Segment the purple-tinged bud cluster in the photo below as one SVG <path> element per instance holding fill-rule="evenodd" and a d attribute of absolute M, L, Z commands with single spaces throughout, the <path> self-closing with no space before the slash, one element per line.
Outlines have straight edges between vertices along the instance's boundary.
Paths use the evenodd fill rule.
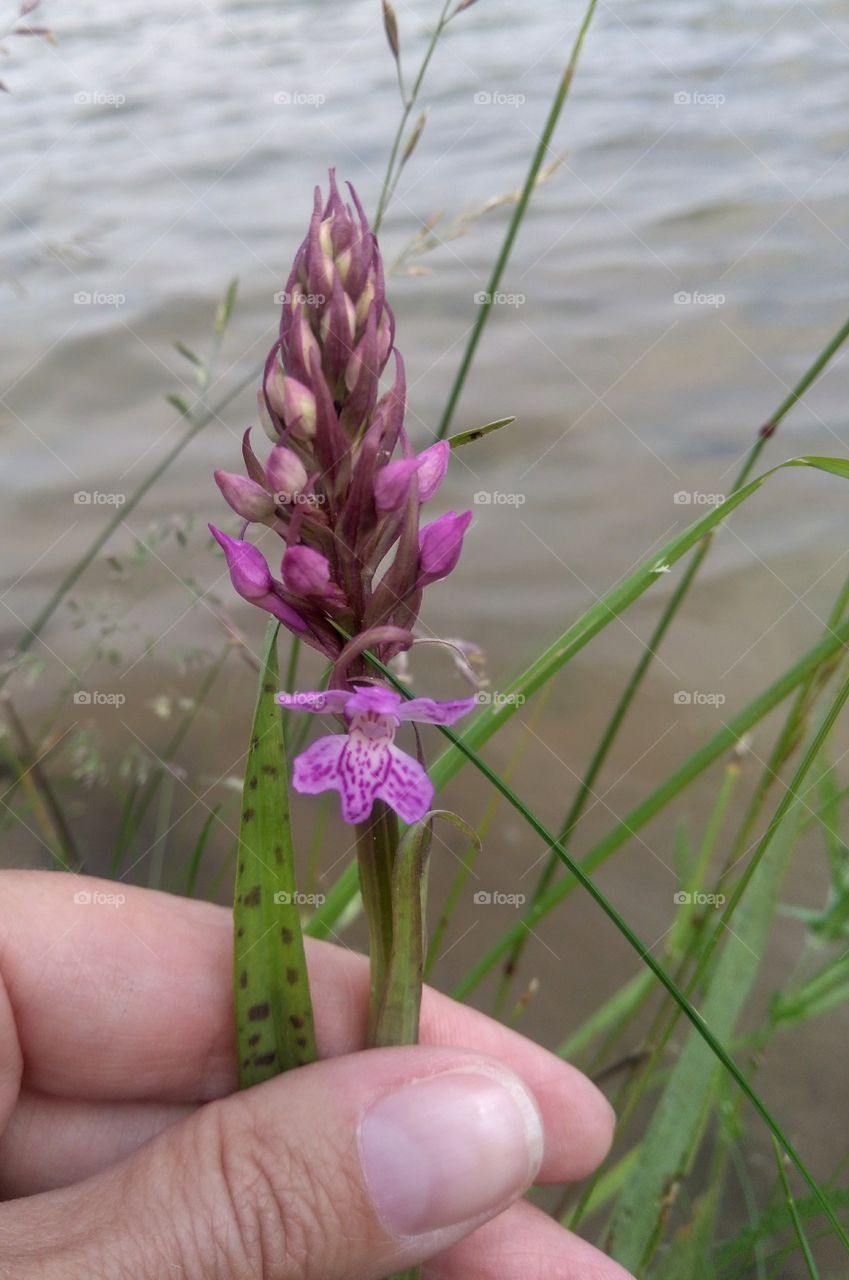
<path fill-rule="evenodd" d="M 352 187 L 353 209 L 342 200 L 331 170 L 329 198 L 324 203 L 318 190 L 308 233 L 297 253 L 283 296 L 279 336 L 268 356 L 258 399 L 261 421 L 274 446 L 264 464 L 255 454 L 247 431 L 242 445 L 246 476 L 219 471 L 214 476 L 227 503 L 247 523 L 263 525 L 282 539 L 276 576 L 258 547 L 212 529 L 226 556 L 233 586 L 242 597 L 265 610 L 337 664 L 331 684 L 344 688 L 349 677 L 364 674 L 362 654 L 371 647 L 384 662 L 410 646 L 424 587 L 448 575 L 457 563 L 472 513 L 449 513 L 420 528 L 420 507 L 437 492 L 447 468 L 451 447 L 442 441 L 415 455 L 404 429 L 406 390 L 403 359 L 394 347 L 394 320 L 386 299 L 380 248 Z M 392 384 L 382 390 L 381 377 L 393 357 Z"/>

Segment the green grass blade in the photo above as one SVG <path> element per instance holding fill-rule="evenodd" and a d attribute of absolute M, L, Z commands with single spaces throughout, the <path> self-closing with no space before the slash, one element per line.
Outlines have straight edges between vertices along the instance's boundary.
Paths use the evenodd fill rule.
<path fill-rule="evenodd" d="M 795 1201 L 790 1188 L 782 1152 L 777 1141 L 773 1135 L 773 1145 L 779 1174 L 787 1206 L 805 1263 L 811 1280 L 819 1280 L 819 1272 L 808 1242 Z"/>
<path fill-rule="evenodd" d="M 457 433 L 448 438 L 448 443 L 451 448 L 455 449 L 476 441 L 494 432 L 512 424 L 517 420 L 514 416 L 508 416 L 490 422 L 480 427 Z"/>
<path fill-rule="evenodd" d="M 442 440 L 448 433 L 458 401 L 472 365 L 479 342 L 490 312 L 493 298 L 497 294 L 513 247 L 544 164 L 549 157 L 552 139 L 570 91 L 581 53 L 596 8 L 597 0 L 589 0 L 566 66 L 559 83 L 518 199 L 508 225 L 506 234 L 486 287 L 489 301 L 480 306 L 473 325 L 437 431 L 437 438 Z"/>
<path fill-rule="evenodd" d="M 705 1109 L 717 1083 L 719 1064 L 698 1035 L 691 1034 L 670 1076 L 642 1142 L 642 1154 L 638 1174 L 630 1180 L 616 1205 L 606 1246 L 622 1265 L 634 1271 L 647 1267 L 663 1211 L 665 1189 L 684 1175 L 701 1127 Z M 747 896 L 736 914 L 734 932 L 724 933 L 725 943 L 699 1013 L 717 1036 L 726 1041 L 731 1035 L 756 977 L 777 901 L 778 889 L 796 842 L 799 808 L 797 801 L 795 822 L 788 816 L 780 829 L 780 838 L 772 839 Z"/>
<path fill-rule="evenodd" d="M 185 896 L 193 898 L 196 888 L 202 860 L 212 831 L 213 823 L 218 819 L 222 807 L 219 803 L 210 811 L 203 824 L 190 858 L 185 891 Z"/>
<path fill-rule="evenodd" d="M 242 1089 L 316 1058 L 314 1028 L 295 879 L 294 856 L 289 814 L 287 765 L 280 710 L 274 699 L 279 687 L 276 641 L 278 624 L 272 620 L 267 627 L 251 741 L 246 764 L 236 880 L 234 976 L 239 1082 Z"/>

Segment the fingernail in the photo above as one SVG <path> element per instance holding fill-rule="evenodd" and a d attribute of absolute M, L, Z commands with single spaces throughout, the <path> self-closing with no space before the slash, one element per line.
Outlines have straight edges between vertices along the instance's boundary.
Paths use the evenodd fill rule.
<path fill-rule="evenodd" d="M 391 1233 L 403 1236 L 422 1234 L 468 1222 L 488 1212 L 497 1212 L 527 1189 L 539 1169 L 543 1152 L 543 1131 L 535 1101 L 516 1076 L 472 1072 L 456 1072 L 412 1083 L 376 1102 L 366 1114 L 360 1129 L 360 1149 L 366 1183 L 380 1218 Z"/>

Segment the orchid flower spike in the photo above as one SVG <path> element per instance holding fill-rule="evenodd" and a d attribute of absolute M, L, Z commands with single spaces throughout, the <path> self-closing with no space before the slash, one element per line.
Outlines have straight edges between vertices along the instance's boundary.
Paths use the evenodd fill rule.
<path fill-rule="evenodd" d="M 385 801 L 407 824 L 420 820 L 429 810 L 435 789 L 421 764 L 394 744 L 395 733 L 402 721 L 446 725 L 452 724 L 476 706 L 477 698 L 446 701 L 420 698 L 404 701 L 398 693 L 385 687 L 359 686 L 352 690 L 305 691 L 279 694 L 277 700 L 284 708 L 317 714 L 338 713 L 347 721 L 347 734 L 334 733 L 317 739 L 294 762 L 293 786 L 302 794 L 316 794 L 332 789 L 340 792 L 343 820 L 354 825 L 368 820 L 375 800 Z"/>

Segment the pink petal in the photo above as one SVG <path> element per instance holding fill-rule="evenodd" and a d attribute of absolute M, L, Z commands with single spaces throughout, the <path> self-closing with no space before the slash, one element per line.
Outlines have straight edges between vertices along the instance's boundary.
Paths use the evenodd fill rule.
<path fill-rule="evenodd" d="M 418 481 L 418 497 L 421 502 L 427 501 L 433 497 L 439 488 L 446 474 L 450 457 L 451 448 L 447 441 L 440 441 L 426 449 L 418 455 L 417 463 Z"/>
<path fill-rule="evenodd" d="M 434 792 L 434 787 L 426 772 L 416 760 L 393 744 L 386 749 L 391 761 L 384 781 L 377 786 L 375 794 L 393 808 L 403 821 L 410 823 L 420 820 L 430 808 Z"/>
<path fill-rule="evenodd" d="M 294 760 L 293 783 L 296 790 L 302 794 L 317 794 L 329 789 L 340 789 L 339 759 L 347 740 L 344 734 L 334 734 L 319 738 Z"/>
<path fill-rule="evenodd" d="M 465 699 L 442 701 L 425 698 L 418 698 L 403 702 L 394 713 L 399 719 L 441 725 L 450 725 L 474 709 L 477 704 L 475 696 Z"/>
<path fill-rule="evenodd" d="M 297 691 L 292 693 L 282 692 L 277 695 L 276 700 L 284 708 L 318 714 L 344 711 L 348 701 L 352 695 L 348 691 L 335 689 L 324 691 Z"/>

